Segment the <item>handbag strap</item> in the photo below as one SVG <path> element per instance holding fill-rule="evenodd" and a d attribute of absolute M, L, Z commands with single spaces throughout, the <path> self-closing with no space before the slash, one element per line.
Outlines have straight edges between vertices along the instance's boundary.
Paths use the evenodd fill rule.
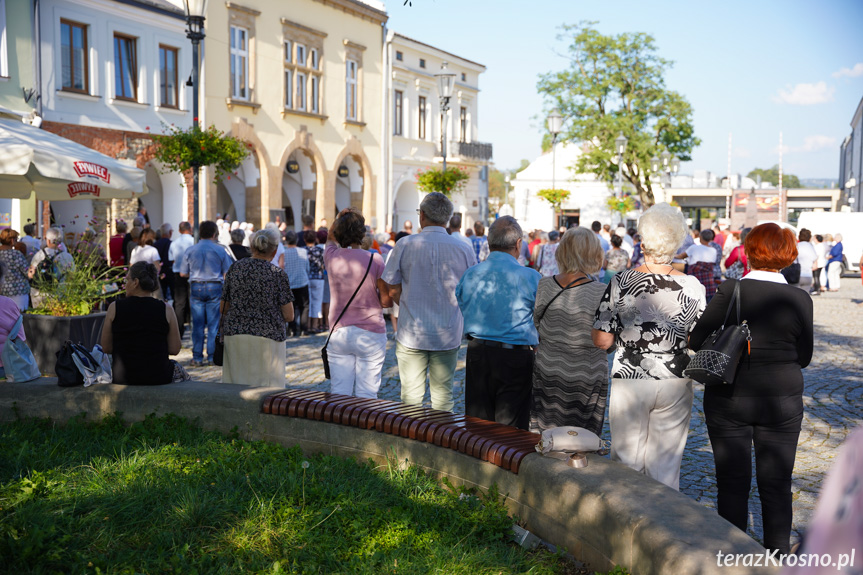
<path fill-rule="evenodd" d="M 740 280 L 737 280 L 735 286 L 731 301 L 730 301 L 726 311 L 725 318 L 722 325 L 724 328 L 728 323 L 732 307 L 736 305 L 737 323 L 741 322 L 740 284 Z"/>
<path fill-rule="evenodd" d="M 23 314 L 19 313 L 19 316 L 15 323 L 13 327 L 10 331 L 8 336 L 8 340 L 18 339 L 18 334 L 22 326 L 23 322 Z"/>
<path fill-rule="evenodd" d="M 537 322 L 540 322 L 551 305 L 561 294 L 571 287 L 575 287 L 576 284 L 581 285 L 594 281 L 588 277 L 584 277 L 582 278 L 578 278 L 574 280 L 564 287 L 561 288 L 548 303 L 543 310 L 541 315 L 537 318 Z"/>
<path fill-rule="evenodd" d="M 365 274 L 349 300 L 330 329 L 330 331 L 323 349 L 326 349 L 336 326 L 344 314 L 351 304 L 368 275 L 374 259 L 374 254 L 370 254 L 370 259 Z"/>

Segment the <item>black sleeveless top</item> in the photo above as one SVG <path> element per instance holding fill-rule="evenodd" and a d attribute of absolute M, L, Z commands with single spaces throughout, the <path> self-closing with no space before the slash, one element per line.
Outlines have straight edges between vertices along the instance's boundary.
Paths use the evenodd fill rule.
<path fill-rule="evenodd" d="M 167 339 L 169 327 L 165 311 L 165 303 L 152 297 L 128 297 L 115 301 L 115 315 L 112 326 L 113 342 L 113 382 L 118 384 L 137 385 L 155 385 L 171 383 L 173 377 L 173 366 L 169 359 Z"/>

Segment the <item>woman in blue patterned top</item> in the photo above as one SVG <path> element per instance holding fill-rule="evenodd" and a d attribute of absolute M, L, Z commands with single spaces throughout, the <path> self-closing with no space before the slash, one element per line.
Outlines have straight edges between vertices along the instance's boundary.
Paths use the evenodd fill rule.
<path fill-rule="evenodd" d="M 307 230 L 303 233 L 305 248 L 308 252 L 309 268 L 309 297 L 310 301 L 309 320 L 309 331 L 314 334 L 322 331 L 322 307 L 324 291 L 324 250 L 318 241 L 317 234 L 313 231 Z"/>
<path fill-rule="evenodd" d="M 658 204 L 644 213 L 638 223 L 645 260 L 643 265 L 614 275 L 596 312 L 593 333 L 594 344 L 603 350 L 616 346 L 609 403 L 609 417 L 612 440 L 611 457 L 675 489 L 679 488 L 680 465 L 688 431 L 693 398 L 692 381 L 682 374 L 690 359 L 687 353 L 688 335 L 705 308 L 705 289 L 697 279 L 675 270 L 670 263 L 687 235 L 687 227 L 682 213 L 668 204 Z"/>

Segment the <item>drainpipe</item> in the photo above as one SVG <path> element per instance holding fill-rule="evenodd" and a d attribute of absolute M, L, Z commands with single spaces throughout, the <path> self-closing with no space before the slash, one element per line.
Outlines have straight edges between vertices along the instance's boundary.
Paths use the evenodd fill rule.
<path fill-rule="evenodd" d="M 390 57 L 391 41 L 391 35 L 385 23 L 382 23 L 382 54 L 383 70 L 382 87 L 383 91 L 382 106 L 382 132 L 381 136 L 382 150 L 381 166 L 384 191 L 383 229 L 392 224 L 392 193 L 391 140 L 389 126 L 389 88 L 392 74 Z"/>
<path fill-rule="evenodd" d="M 33 9 L 33 50 L 35 69 L 35 82 L 37 91 L 36 98 L 36 113 L 41 119 L 42 115 L 42 69 L 41 46 L 41 29 L 40 25 L 41 13 L 40 0 L 34 0 Z M 43 220 L 43 202 L 40 200 L 36 202 L 37 210 L 36 218 L 37 224 L 37 235 L 43 235 L 44 231 Z"/>

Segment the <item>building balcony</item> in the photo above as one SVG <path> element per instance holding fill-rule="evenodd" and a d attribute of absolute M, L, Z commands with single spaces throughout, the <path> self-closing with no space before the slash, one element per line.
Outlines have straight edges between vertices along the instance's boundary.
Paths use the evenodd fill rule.
<path fill-rule="evenodd" d="M 488 161 L 492 159 L 493 155 L 493 147 L 491 143 L 471 142 L 465 142 L 451 141 L 448 145 L 447 153 L 448 157 L 468 159 L 477 161 Z M 436 149 L 437 155 L 440 156 L 440 149 Z"/>

